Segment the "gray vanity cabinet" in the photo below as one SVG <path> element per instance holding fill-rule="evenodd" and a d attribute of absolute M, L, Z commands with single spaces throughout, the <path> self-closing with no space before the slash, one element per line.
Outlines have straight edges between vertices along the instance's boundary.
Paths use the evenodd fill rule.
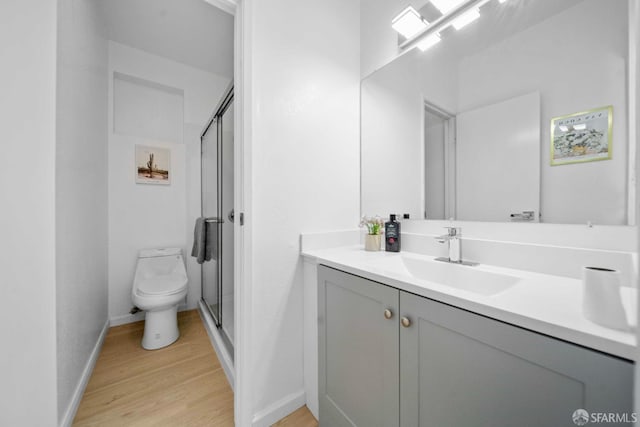
<path fill-rule="evenodd" d="M 410 319 L 410 327 L 401 327 L 400 342 L 400 383 L 401 427 L 414 427 L 470 426 L 477 427 L 548 427 L 575 426 L 571 416 L 575 410 L 583 408 L 590 412 L 632 413 L 633 367 L 631 363 L 594 351 L 408 293 L 400 292 L 401 315 Z"/>
<path fill-rule="evenodd" d="M 349 427 L 353 426 L 374 427 L 397 427 L 399 423 L 399 330 L 397 320 L 399 297 L 397 289 L 319 265 L 319 398 L 320 426 L 325 427 Z"/>
<path fill-rule="evenodd" d="M 321 427 L 359 426 L 404 427 L 506 427 L 521 426 L 550 427 L 575 426 L 571 414 L 582 407 L 590 412 L 630 414 L 632 410 L 633 365 L 629 362 L 406 292 L 327 267 L 319 266 L 319 390 Z"/>

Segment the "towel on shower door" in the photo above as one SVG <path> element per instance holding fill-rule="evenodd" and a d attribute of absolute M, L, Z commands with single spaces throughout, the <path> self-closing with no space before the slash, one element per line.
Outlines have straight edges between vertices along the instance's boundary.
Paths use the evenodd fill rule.
<path fill-rule="evenodd" d="M 221 224 L 216 222 L 207 223 L 205 222 L 206 235 L 205 242 L 205 252 L 204 261 L 218 260 L 218 230 Z"/>
<path fill-rule="evenodd" d="M 191 255 L 197 258 L 197 262 L 201 264 L 205 261 L 206 249 L 206 231 L 207 225 L 205 220 L 202 216 L 196 219 L 194 230 L 194 241 L 192 250 Z"/>

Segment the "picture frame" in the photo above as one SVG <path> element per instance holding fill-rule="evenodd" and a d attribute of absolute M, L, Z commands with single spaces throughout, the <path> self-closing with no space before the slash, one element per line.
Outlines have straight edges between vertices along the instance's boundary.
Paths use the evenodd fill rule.
<path fill-rule="evenodd" d="M 135 170 L 136 184 L 170 185 L 171 181 L 170 159 L 171 155 L 170 149 L 161 147 L 156 147 L 141 145 L 135 145 Z"/>
<path fill-rule="evenodd" d="M 612 105 L 557 117 L 551 119 L 551 143 L 550 162 L 551 166 L 606 160 L 612 159 L 612 131 L 613 109 Z"/>

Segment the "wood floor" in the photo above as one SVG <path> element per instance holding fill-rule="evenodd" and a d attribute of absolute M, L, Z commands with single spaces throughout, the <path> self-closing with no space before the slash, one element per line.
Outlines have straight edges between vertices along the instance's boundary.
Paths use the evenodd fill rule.
<path fill-rule="evenodd" d="M 233 394 L 197 311 L 179 312 L 178 319 L 181 336 L 177 342 L 165 348 L 151 351 L 144 350 L 140 345 L 144 324 L 139 322 L 112 328 L 108 331 L 102 350 L 84 394 L 73 425 L 78 426 L 168 426 L 189 426 L 234 427 Z M 279 422 L 275 426 L 316 427 L 317 423 L 305 406 Z"/>
<path fill-rule="evenodd" d="M 278 426 L 287 427 L 318 427 L 318 423 L 306 406 L 304 406 L 291 414 L 285 418 L 274 424 L 272 427 Z"/>

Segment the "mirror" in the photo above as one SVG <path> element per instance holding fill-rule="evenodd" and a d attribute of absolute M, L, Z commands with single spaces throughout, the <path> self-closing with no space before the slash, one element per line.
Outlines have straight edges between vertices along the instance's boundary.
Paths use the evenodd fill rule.
<path fill-rule="evenodd" d="M 635 192 L 631 172 L 629 135 L 635 135 L 635 118 L 629 120 L 629 80 L 635 78 L 635 67 L 628 62 L 630 50 L 636 50 L 635 40 L 629 39 L 629 1 L 591 0 L 492 0 L 480 6 L 480 17 L 457 31 L 453 26 L 438 32 L 442 40 L 425 51 L 415 48 L 398 55 L 394 60 L 361 80 L 361 210 L 366 215 L 410 214 L 411 218 L 481 221 L 516 221 L 626 225 L 635 223 L 635 211 L 629 195 Z M 423 1 L 418 12 L 431 23 L 443 16 L 430 2 Z M 400 45 L 405 39 L 394 34 Z"/>

